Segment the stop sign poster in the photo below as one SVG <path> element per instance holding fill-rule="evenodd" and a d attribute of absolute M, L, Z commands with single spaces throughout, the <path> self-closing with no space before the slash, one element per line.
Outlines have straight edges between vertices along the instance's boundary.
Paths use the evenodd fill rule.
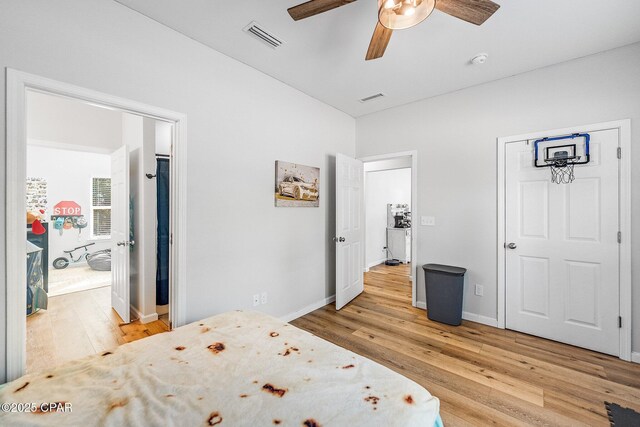
<path fill-rule="evenodd" d="M 82 215 L 80 205 L 73 201 L 62 201 L 58 203 L 53 207 L 53 216 L 77 216 Z"/>

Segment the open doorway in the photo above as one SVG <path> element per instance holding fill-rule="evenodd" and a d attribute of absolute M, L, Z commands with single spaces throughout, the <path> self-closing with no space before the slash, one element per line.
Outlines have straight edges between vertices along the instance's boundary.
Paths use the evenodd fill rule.
<path fill-rule="evenodd" d="M 169 252 L 170 224 L 170 182 L 173 124 L 78 100 L 35 91 L 27 91 L 26 138 L 27 276 L 26 372 L 31 373 L 71 360 L 108 350 L 116 346 L 170 329 L 170 263 Z M 156 158 L 160 150 L 163 159 Z"/>
<path fill-rule="evenodd" d="M 377 275 L 384 275 L 384 283 L 392 283 L 402 287 L 403 292 L 412 293 L 412 302 L 415 307 L 415 288 L 416 228 L 411 220 L 414 214 L 416 187 L 417 152 L 403 152 L 363 158 L 364 184 L 364 213 L 365 235 L 364 267 L 367 283 L 376 282 Z"/>
<path fill-rule="evenodd" d="M 336 244 L 336 294 L 335 299 L 336 309 L 339 310 L 365 291 L 365 282 L 372 284 L 377 280 L 368 281 L 370 274 L 388 274 L 383 271 L 371 273 L 367 263 L 367 239 L 372 240 L 372 251 L 370 251 L 370 263 L 376 266 L 388 259 L 387 230 L 400 231 L 399 241 L 394 245 L 405 245 L 403 249 L 397 248 L 397 254 L 404 254 L 404 262 L 394 266 L 404 265 L 403 269 L 396 270 L 402 282 L 396 290 L 401 294 L 411 296 L 412 304 L 416 308 L 416 289 L 417 229 L 411 219 L 415 212 L 417 189 L 417 151 L 386 154 L 357 159 L 338 153 L 336 157 L 335 183 L 336 193 L 336 233 L 333 239 Z M 365 199 L 366 189 L 365 176 L 368 172 L 378 172 L 397 169 L 408 169 L 410 176 L 410 203 L 389 203 L 389 197 L 396 198 L 393 194 L 382 197 L 382 201 L 374 201 L 375 192 L 388 185 L 384 178 L 378 179 L 371 175 L 369 185 L 372 189 L 371 201 L 383 220 L 371 228 L 384 234 L 384 246 L 379 248 L 381 239 L 366 235 L 368 226 Z M 380 259 L 378 251 L 384 249 L 385 257 Z M 376 208 L 385 205 L 381 212 Z M 381 185 L 375 186 L 372 180 L 376 181 Z M 381 292 L 387 292 L 381 288 Z"/>
<path fill-rule="evenodd" d="M 393 278 L 392 282 L 410 287 L 411 261 L 411 157 L 404 157 L 391 164 L 386 160 L 382 160 L 364 163 L 365 203 L 365 264 L 367 272 L 384 274 L 388 278 Z"/>
<path fill-rule="evenodd" d="M 117 111 L 133 116 L 170 123 L 172 127 L 171 153 L 170 250 L 169 265 L 170 321 L 173 328 L 186 324 L 186 223 L 187 211 L 186 186 L 186 162 L 187 140 L 186 115 L 175 112 L 12 69 L 6 69 L 7 136 L 6 159 L 6 232 L 5 247 L 10 248 L 6 253 L 6 344 L 5 348 L 7 379 L 12 380 L 26 373 L 27 323 L 25 316 L 27 273 L 25 259 L 27 244 L 25 225 L 27 162 L 27 100 L 29 92 L 37 92 Z M 125 273 L 118 276 L 121 284 L 128 284 L 131 277 L 129 273 L 130 251 L 135 246 L 129 232 L 129 215 L 116 215 L 116 206 L 129 212 L 129 189 L 128 180 L 129 168 L 133 166 L 129 161 L 129 151 L 121 148 L 112 153 L 111 175 L 112 179 L 112 229 L 112 272 L 116 264 L 113 247 L 121 248 L 122 258 Z M 127 180 L 126 193 L 114 193 L 114 175 L 121 181 Z M 114 170 L 115 153 L 127 154 L 119 157 L 127 162 L 120 162 L 118 166 L 126 165 L 127 172 Z M 126 219 L 126 227 L 114 227 L 116 220 Z M 131 292 L 126 292 L 126 308 L 130 307 Z M 134 324 L 130 332 L 134 336 L 138 333 Z M 112 290 L 117 284 L 112 273 Z M 117 230 L 123 235 L 116 239 L 114 234 Z M 150 151 L 153 160 L 154 148 Z M 112 293 L 111 306 L 114 299 Z"/>

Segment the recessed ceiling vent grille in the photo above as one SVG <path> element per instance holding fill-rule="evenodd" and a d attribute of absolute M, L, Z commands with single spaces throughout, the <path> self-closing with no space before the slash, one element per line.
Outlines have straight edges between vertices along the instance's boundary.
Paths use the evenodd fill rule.
<path fill-rule="evenodd" d="M 378 93 L 370 96 L 368 96 L 359 100 L 362 104 L 363 103 L 377 99 L 386 96 L 382 93 Z"/>
<path fill-rule="evenodd" d="M 265 29 L 261 25 L 254 21 L 251 21 L 243 30 L 243 31 L 267 45 L 272 48 L 275 49 L 281 46 L 284 42 L 279 38 L 270 33 Z"/>

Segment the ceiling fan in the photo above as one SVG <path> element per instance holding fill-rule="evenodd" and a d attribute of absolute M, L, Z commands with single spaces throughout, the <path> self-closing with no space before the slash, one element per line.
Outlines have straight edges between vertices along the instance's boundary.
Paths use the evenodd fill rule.
<path fill-rule="evenodd" d="M 433 10 L 437 9 L 445 13 L 476 25 L 481 25 L 498 10 L 500 6 L 490 0 L 378 0 L 378 20 L 365 59 L 370 60 L 379 58 L 383 56 L 392 34 L 393 30 L 405 29 L 417 25 L 429 16 Z M 290 16 L 296 21 L 313 16 L 356 1 L 357 0 L 311 0 L 288 9 Z"/>

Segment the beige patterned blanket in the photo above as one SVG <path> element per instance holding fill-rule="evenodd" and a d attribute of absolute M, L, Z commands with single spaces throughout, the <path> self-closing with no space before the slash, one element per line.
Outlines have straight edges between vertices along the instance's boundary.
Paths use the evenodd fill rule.
<path fill-rule="evenodd" d="M 5 410 L 18 410 L 18 404 L 29 404 L 30 413 L 0 412 L 0 425 L 23 426 L 170 426 L 274 426 L 434 426 L 439 410 L 439 401 L 416 383 L 368 359 L 355 354 L 272 317 L 260 313 L 235 311 L 219 315 L 161 334 L 118 347 L 112 351 L 82 359 L 36 374 L 27 375 L 0 388 L 0 402 Z"/>

